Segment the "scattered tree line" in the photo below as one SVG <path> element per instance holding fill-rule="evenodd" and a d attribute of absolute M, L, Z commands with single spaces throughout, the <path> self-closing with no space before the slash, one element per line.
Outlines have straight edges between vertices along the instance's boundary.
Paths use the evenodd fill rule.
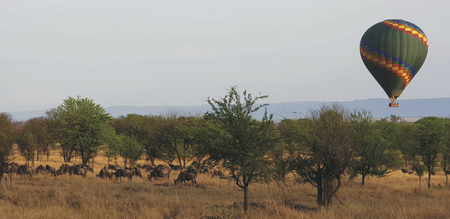
<path fill-rule="evenodd" d="M 446 118 L 428 117 L 423 118 L 414 123 L 406 122 L 396 116 L 379 120 L 374 119 L 369 111 L 360 110 L 350 111 L 337 104 L 325 105 L 301 119 L 286 119 L 275 122 L 267 112 L 266 104 L 256 104 L 267 96 L 253 96 L 245 91 L 241 93 L 236 87 L 231 87 L 225 97 L 218 99 L 208 98 L 207 101 L 211 107 L 210 111 L 200 116 L 182 116 L 175 113 L 167 115 L 142 115 L 132 114 L 113 118 L 99 105 L 89 98 L 66 98 L 61 105 L 48 111 L 45 116 L 31 119 L 25 122 L 14 122 L 8 114 L 0 113 L 0 180 L 15 143 L 29 165 L 34 165 L 34 161 L 46 159 L 52 149 L 60 149 L 65 162 L 70 162 L 74 156 L 81 156 L 83 164 L 92 163 L 100 151 L 112 162 L 118 163 L 118 158 L 122 159 L 124 167 L 133 166 L 142 158 L 153 164 L 157 160 L 176 162 L 184 169 L 188 163 L 195 161 L 199 163 L 206 159 L 220 162 L 223 168 L 227 169 L 238 187 L 242 188 L 244 195 L 244 210 L 248 209 L 248 190 L 251 183 L 276 181 L 279 185 L 286 185 L 287 176 L 296 176 L 298 181 L 310 183 L 317 189 L 317 204 L 327 206 L 331 204 L 343 182 L 343 175 L 348 173 L 351 179 L 361 175 L 361 185 L 366 184 L 365 179 L 369 176 L 381 177 L 398 168 L 405 167 L 416 171 L 418 176 L 428 173 L 427 184 L 430 189 L 432 175 L 439 171 L 443 170 L 447 178 L 450 173 L 448 169 L 450 150 L 450 120 Z M 259 110 L 266 110 L 263 118 L 254 118 L 253 113 Z"/>

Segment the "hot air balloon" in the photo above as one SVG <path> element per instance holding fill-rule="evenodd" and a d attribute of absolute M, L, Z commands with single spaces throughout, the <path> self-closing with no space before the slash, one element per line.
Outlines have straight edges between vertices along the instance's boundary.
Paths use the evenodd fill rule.
<path fill-rule="evenodd" d="M 401 20 L 385 20 L 374 25 L 365 32 L 360 43 L 360 51 L 362 59 L 367 68 L 386 93 L 391 101 L 389 107 L 398 107 L 398 103 L 395 102 L 417 73 L 422 66 L 426 58 L 428 50 L 428 41 L 424 32 L 416 25 L 407 21 Z"/>

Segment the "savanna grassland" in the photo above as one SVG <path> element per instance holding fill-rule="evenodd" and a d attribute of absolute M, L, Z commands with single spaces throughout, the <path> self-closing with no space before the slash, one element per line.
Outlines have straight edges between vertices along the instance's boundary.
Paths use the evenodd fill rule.
<path fill-rule="evenodd" d="M 135 176 L 131 182 L 126 179 L 118 180 L 103 179 L 95 177 L 98 172 L 108 161 L 100 155 L 95 160 L 94 173 L 89 172 L 86 178 L 65 175 L 56 177 L 48 175 L 35 175 L 31 177 L 14 175 L 11 186 L 8 180 L 2 180 L 0 187 L 0 218 L 245 218 L 406 218 L 450 218 L 450 188 L 445 186 L 445 175 L 439 174 L 432 177 L 432 189 L 427 189 L 424 176 L 421 189 L 419 189 L 418 176 L 405 174 L 400 171 L 394 171 L 384 178 L 367 178 L 365 187 L 360 185 L 360 177 L 350 182 L 346 176 L 343 185 L 338 193 L 338 197 L 329 208 L 319 208 L 316 204 L 316 190 L 310 184 L 295 184 L 291 178 L 289 189 L 282 189 L 276 183 L 266 184 L 251 184 L 250 189 L 250 208 L 246 216 L 243 212 L 241 206 L 243 192 L 231 181 L 199 174 L 197 178 L 197 185 L 188 184 L 180 186 L 173 184 L 178 172 L 173 170 L 169 179 L 149 181 L 146 177 L 148 173 L 144 172 L 142 179 Z M 53 151 L 49 159 L 35 162 L 35 166 L 48 164 L 57 168 L 63 163 L 58 151 Z M 26 162 L 15 152 L 11 159 L 21 165 Z M 73 161 L 80 164 L 80 158 Z"/>

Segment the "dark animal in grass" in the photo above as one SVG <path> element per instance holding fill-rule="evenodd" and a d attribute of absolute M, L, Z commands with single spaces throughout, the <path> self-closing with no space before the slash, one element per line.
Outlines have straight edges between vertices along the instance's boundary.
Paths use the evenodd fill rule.
<path fill-rule="evenodd" d="M 115 174 L 116 170 L 106 168 L 106 166 L 103 168 L 102 168 L 97 176 L 97 177 L 104 178 L 108 177 L 109 179 L 113 179 L 112 178 Z"/>
<path fill-rule="evenodd" d="M 79 175 L 83 177 L 86 177 L 87 170 L 86 169 L 79 166 L 72 166 L 68 168 L 68 171 L 69 175 Z"/>
<path fill-rule="evenodd" d="M 68 173 L 68 172 L 71 167 L 70 165 L 66 164 L 62 164 L 57 171 L 57 175 L 63 175 L 67 173 Z"/>
<path fill-rule="evenodd" d="M 46 169 L 47 173 L 53 174 L 51 175 L 56 176 L 56 169 L 55 168 L 50 166 L 47 164 L 45 167 L 45 171 Z"/>
<path fill-rule="evenodd" d="M 76 166 L 80 168 L 86 169 L 86 171 L 89 171 L 93 173 L 94 172 L 92 167 L 88 165 L 84 164 L 77 164 Z"/>
<path fill-rule="evenodd" d="M 121 181 L 121 177 L 126 177 L 129 179 L 127 180 L 132 180 L 132 178 L 134 175 L 134 169 L 117 169 L 115 173 L 116 179 L 119 178 Z"/>
<path fill-rule="evenodd" d="M 402 168 L 401 170 L 403 174 L 404 173 L 405 174 L 409 172 L 407 170 Z"/>
<path fill-rule="evenodd" d="M 184 183 L 185 185 L 187 180 L 192 182 L 192 184 L 196 184 L 196 178 L 195 174 L 188 172 L 181 172 L 178 176 L 176 180 L 174 180 L 175 185 L 177 185 L 177 183 L 180 183 L 180 185 Z"/>
<path fill-rule="evenodd" d="M 32 176 L 33 174 L 34 172 L 35 174 L 35 169 L 32 167 L 25 165 L 20 165 L 18 170 L 18 174 Z"/>
<path fill-rule="evenodd" d="M 168 166 L 163 165 L 159 165 L 148 175 L 148 179 L 151 180 L 153 179 L 151 178 L 165 178 L 169 179 L 171 170 L 172 169 Z"/>
<path fill-rule="evenodd" d="M 39 165 L 36 169 L 36 174 L 46 174 L 47 172 L 44 166 L 43 165 Z"/>
<path fill-rule="evenodd" d="M 140 177 L 141 178 L 142 178 L 142 174 L 141 170 L 136 167 L 134 169 L 134 173 L 135 175 Z"/>

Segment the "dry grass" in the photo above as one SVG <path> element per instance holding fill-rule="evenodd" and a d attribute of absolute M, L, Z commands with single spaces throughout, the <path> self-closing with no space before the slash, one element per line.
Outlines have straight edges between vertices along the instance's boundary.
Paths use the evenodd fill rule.
<path fill-rule="evenodd" d="M 240 218 L 245 217 L 239 204 L 242 200 L 242 191 L 232 182 L 225 180 L 202 175 L 198 176 L 197 185 L 176 186 L 172 183 L 177 173 L 172 174 L 170 180 L 149 181 L 145 178 L 135 178 L 130 182 L 97 178 L 90 172 L 86 178 L 75 176 L 62 176 L 56 177 L 37 175 L 30 177 L 14 176 L 12 186 L 3 182 L 0 186 L 0 206 L 1 218 Z M 341 204 L 337 200 L 329 209 L 317 208 L 315 201 L 315 189 L 307 184 L 297 184 L 289 189 L 287 193 L 274 184 L 264 185 L 256 184 L 250 185 L 250 202 L 253 202 L 246 218 L 450 218 L 450 188 L 443 186 L 446 178 L 442 175 L 433 176 L 432 181 L 435 186 L 431 190 L 426 189 L 426 182 L 422 181 L 422 189 L 418 190 L 418 176 L 405 175 L 397 171 L 384 178 L 369 178 L 364 187 L 360 185 L 359 179 L 345 182 L 338 194 Z M 63 160 L 55 150 L 50 157 L 49 162 L 36 162 L 35 166 L 43 164 L 59 167 Z M 106 159 L 98 158 L 94 167 L 97 173 L 101 167 L 107 163 Z M 15 162 L 24 163 L 23 159 L 15 155 Z M 316 210 L 302 209 L 298 206 L 307 206 Z M 297 205 L 296 210 L 286 204 Z"/>

